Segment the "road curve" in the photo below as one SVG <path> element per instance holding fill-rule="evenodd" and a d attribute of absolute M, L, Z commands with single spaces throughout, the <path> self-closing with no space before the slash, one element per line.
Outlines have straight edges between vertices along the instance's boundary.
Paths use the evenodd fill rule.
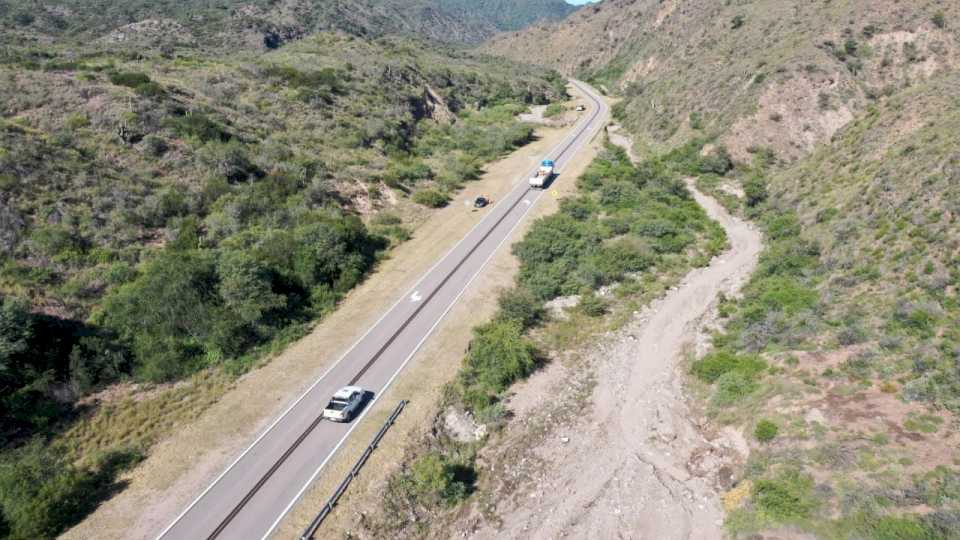
<path fill-rule="evenodd" d="M 363 417 L 348 425 L 319 421 L 322 408 L 336 389 L 348 384 L 356 384 L 375 393 L 374 402 L 386 390 L 474 279 L 545 192 L 530 189 L 524 176 L 462 240 L 443 257 L 338 360 L 292 404 L 157 537 L 162 540 L 231 539 L 259 539 L 269 537 L 281 520 L 295 504 Z M 542 158 L 555 160 L 560 181 L 574 181 L 562 177 L 564 166 L 606 123 L 609 112 L 607 105 L 591 87 L 579 81 L 572 81 L 592 105 L 562 142 Z M 372 401 L 363 413 L 372 409 Z"/>

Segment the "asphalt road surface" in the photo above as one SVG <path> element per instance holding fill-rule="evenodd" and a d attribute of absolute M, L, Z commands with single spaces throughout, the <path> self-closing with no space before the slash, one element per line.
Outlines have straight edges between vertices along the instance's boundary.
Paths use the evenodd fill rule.
<path fill-rule="evenodd" d="M 302 495 L 359 422 L 361 417 L 346 425 L 320 420 L 322 410 L 333 393 L 342 386 L 354 384 L 374 393 L 373 402 L 384 392 L 483 268 L 546 191 L 528 188 L 528 176 L 518 180 L 516 187 L 498 203 L 485 210 L 487 214 L 464 238 L 433 267 L 318 380 L 265 430 L 222 474 L 158 536 L 164 540 L 231 539 L 259 539 L 268 537 Z M 543 159 L 554 159 L 559 176 L 554 181 L 575 181 L 562 175 L 564 166 L 602 127 L 608 118 L 608 107 L 592 88 L 575 80 L 575 85 L 585 94 L 590 105 L 566 138 Z M 363 411 L 372 409 L 373 401 Z"/>

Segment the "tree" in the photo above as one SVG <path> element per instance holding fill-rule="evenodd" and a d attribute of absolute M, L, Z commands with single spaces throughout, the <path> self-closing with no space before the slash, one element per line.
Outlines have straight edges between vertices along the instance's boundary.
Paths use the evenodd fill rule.
<path fill-rule="evenodd" d="M 224 303 L 225 308 L 233 312 L 247 325 L 255 325 L 261 322 L 267 312 L 285 307 L 287 297 L 273 292 L 271 271 L 268 267 L 255 259 L 246 252 L 240 251 L 228 251 L 221 254 L 218 262 L 217 273 L 219 280 L 218 291 Z"/>
<path fill-rule="evenodd" d="M 14 298 L 0 296 L 0 380 L 7 380 L 15 377 L 14 373 L 17 369 L 14 365 L 15 356 L 25 353 L 33 336 L 33 326 L 32 321 L 29 317 L 24 303 Z"/>
<path fill-rule="evenodd" d="M 218 300 L 215 269 L 210 255 L 196 251 L 164 251 L 155 259 L 147 264 L 137 279 L 125 285 L 105 300 L 101 315 L 102 323 L 130 344 L 135 356 L 137 374 L 142 378 L 156 381 L 173 379 L 194 371 L 198 366 L 200 355 L 209 341 L 213 324 L 216 319 Z"/>
<path fill-rule="evenodd" d="M 338 292 L 344 292 L 354 286 L 363 274 L 373 263 L 376 250 L 381 246 L 381 242 L 367 234 L 365 227 L 359 219 L 353 216 L 331 220 L 327 220 L 297 228 L 294 232 L 296 247 L 293 262 L 295 273 L 305 288 L 310 289 L 324 284 Z"/>

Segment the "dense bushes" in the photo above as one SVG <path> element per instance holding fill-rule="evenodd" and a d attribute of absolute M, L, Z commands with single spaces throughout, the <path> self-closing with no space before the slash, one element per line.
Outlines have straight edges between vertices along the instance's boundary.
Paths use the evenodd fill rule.
<path fill-rule="evenodd" d="M 163 126 L 172 130 L 180 137 L 189 138 L 194 138 L 202 142 L 215 141 L 225 142 L 231 140 L 231 135 L 219 124 L 209 118 L 206 114 L 199 112 L 192 112 L 181 115 L 168 117 L 164 119 Z"/>
<path fill-rule="evenodd" d="M 110 80 L 113 84 L 132 88 L 136 88 L 142 85 L 147 84 L 152 82 L 149 76 L 143 73 L 135 72 L 116 72 L 110 75 Z"/>
<path fill-rule="evenodd" d="M 94 467 L 77 467 L 56 449 L 45 447 L 37 440 L 4 456 L 0 461 L 0 531 L 6 538 L 17 539 L 53 538 L 78 522 L 118 488 L 115 479 L 119 473 L 139 461 L 141 455 L 127 451 L 115 451 L 102 456 Z"/>
<path fill-rule="evenodd" d="M 739 356 L 726 351 L 717 351 L 708 354 L 693 363 L 692 368 L 692 373 L 702 380 L 709 383 L 715 382 L 722 376 L 731 372 L 738 372 L 751 377 L 756 375 L 763 371 L 767 366 L 766 362 L 755 356 Z"/>
<path fill-rule="evenodd" d="M 264 69 L 264 74 L 268 77 L 282 81 L 290 87 L 298 90 L 297 97 L 302 101 L 313 104 L 328 105 L 332 103 L 334 96 L 345 93 L 346 89 L 344 82 L 349 79 L 348 74 L 332 68 L 325 68 L 314 71 L 301 71 L 290 66 L 282 66 L 274 65 Z"/>
<path fill-rule="evenodd" d="M 458 381 L 463 401 L 469 410 L 479 411 L 495 403 L 500 394 L 513 382 L 531 373 L 536 368 L 537 358 L 533 346 L 524 338 L 521 324 L 511 319 L 493 322 L 475 329 L 474 336 L 460 372 Z"/>
<path fill-rule="evenodd" d="M 167 380 L 183 377 L 214 360 L 236 357 L 251 347 L 268 339 L 292 320 L 303 320 L 313 314 L 321 314 L 332 308 L 340 296 L 356 285 L 375 260 L 377 250 L 383 247 L 383 241 L 368 234 L 360 221 L 354 217 L 323 219 L 288 231 L 255 229 L 226 241 L 219 251 L 167 250 L 143 267 L 138 279 L 121 287 L 106 299 L 98 319 L 104 326 L 117 332 L 135 353 L 137 376 L 149 380 Z"/>
<path fill-rule="evenodd" d="M 413 197 L 413 201 L 419 204 L 433 208 L 439 208 L 447 205 L 449 201 L 449 197 L 440 191 L 432 189 L 423 189 L 414 193 Z"/>
<path fill-rule="evenodd" d="M 655 265 L 665 256 L 685 253 L 700 236 L 709 238 L 708 249 L 711 255 L 718 253 L 726 243 L 723 231 L 707 218 L 685 189 L 668 171 L 668 163 L 653 161 L 634 167 L 621 149 L 610 146 L 596 159 L 577 182 L 584 196 L 563 201 L 560 213 L 537 220 L 524 239 L 512 248 L 521 262 L 520 283 L 541 299 L 546 300 L 562 295 L 578 294 L 584 287 L 592 289 L 620 280 L 631 273 L 645 270 Z"/>
<path fill-rule="evenodd" d="M 516 287 L 502 293 L 498 300 L 498 317 L 502 319 L 516 321 L 522 328 L 526 329 L 535 326 L 545 318 L 545 310 L 541 301 L 534 296 L 528 289 Z"/>
<path fill-rule="evenodd" d="M 754 436 L 758 441 L 766 443 L 772 441 L 777 435 L 779 431 L 779 427 L 771 421 L 766 419 L 763 419 L 758 422 L 754 430 Z"/>
<path fill-rule="evenodd" d="M 114 380 L 130 368 L 129 354 L 113 342 L 112 337 L 84 324 L 29 312 L 26 303 L 13 298 L 0 296 L 0 384 L 4 389 L 0 401 L 0 435 L 8 442 L 15 442 L 35 431 L 49 429 L 66 416 L 70 408 L 65 397 L 82 394 L 98 384 Z"/>
<path fill-rule="evenodd" d="M 774 519 L 781 521 L 795 520 L 810 517 L 818 505 L 813 492 L 814 482 L 812 477 L 795 470 L 786 470 L 774 477 L 757 480 L 753 485 L 752 494 L 752 499 L 760 511 Z"/>
<path fill-rule="evenodd" d="M 546 107 L 543 116 L 549 118 L 551 118 L 563 114 L 565 111 L 565 107 L 560 103 L 552 103 Z"/>
<path fill-rule="evenodd" d="M 438 504 L 449 505 L 455 504 L 468 495 L 472 485 L 472 470 L 452 462 L 440 454 L 430 453 L 419 458 L 412 464 L 409 475 L 402 479 L 410 484 L 409 489 L 419 502 L 426 505 L 434 505 Z"/>
<path fill-rule="evenodd" d="M 716 338 L 714 343 L 721 349 L 760 352 L 773 345 L 797 346 L 814 335 L 814 319 L 807 316 L 821 310 L 820 295 L 816 288 L 817 273 L 820 263 L 820 248 L 818 244 L 799 236 L 799 220 L 793 212 L 776 211 L 763 214 L 763 224 L 767 232 L 768 244 L 761 256 L 758 268 L 744 288 L 742 301 L 726 310 L 731 319 L 727 333 Z"/>
<path fill-rule="evenodd" d="M 417 138 L 415 153 L 421 156 L 441 155 L 453 152 L 461 152 L 473 158 L 485 161 L 492 160 L 533 140 L 533 126 L 515 122 L 515 115 L 523 110 L 524 106 L 503 104 L 491 107 L 478 112 L 464 112 L 456 123 L 425 126 Z"/>
<path fill-rule="evenodd" d="M 590 317 L 601 316 L 609 309 L 608 302 L 594 292 L 603 285 L 627 279 L 631 273 L 648 271 L 669 256 L 683 256 L 699 239 L 709 253 L 715 254 L 725 246 L 725 236 L 720 226 L 710 221 L 671 172 L 671 163 L 657 160 L 633 166 L 622 149 L 609 145 L 578 180 L 579 196 L 562 200 L 560 212 L 536 221 L 523 239 L 512 247 L 521 264 L 516 287 L 504 292 L 499 299 L 500 310 L 494 322 L 477 328 L 459 376 L 456 395 L 467 410 L 485 415 L 511 383 L 528 375 L 537 365 L 536 351 L 524 335 L 524 330 L 536 326 L 544 319 L 544 301 L 565 294 L 581 294 L 579 310 Z M 736 367 L 738 372 L 753 375 L 766 366 L 757 359 L 743 359 Z"/>

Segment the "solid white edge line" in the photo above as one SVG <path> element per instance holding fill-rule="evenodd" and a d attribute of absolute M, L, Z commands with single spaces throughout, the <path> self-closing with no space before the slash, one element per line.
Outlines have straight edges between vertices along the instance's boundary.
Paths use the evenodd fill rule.
<path fill-rule="evenodd" d="M 543 196 L 544 191 L 540 191 L 533 202 L 526 208 L 516 222 L 479 267 L 476 272 L 461 289 L 440 316 L 375 396 L 371 402 L 329 453 L 291 501 L 284 509 L 260 540 L 265 540 L 270 537 L 279 524 L 297 503 L 326 465 L 336 454 L 339 449 L 354 430 L 379 399 L 389 388 L 395 379 L 404 369 L 407 364 L 419 351 L 421 347 L 447 315 L 474 281 L 481 275 L 483 270 L 489 262 L 500 250 L 505 242 L 512 237 L 517 227 L 521 224 Z M 579 152 L 583 145 L 581 145 L 571 156 Z M 601 101 L 590 96 L 598 103 Z M 599 115 L 593 119 L 603 116 Z M 602 110 L 606 110 L 605 105 Z M 587 130 L 582 133 L 586 134 Z"/>
<path fill-rule="evenodd" d="M 472 233 L 481 225 L 490 219 L 499 203 L 496 203 L 486 215 L 479 221 L 449 250 L 430 267 L 405 294 L 400 296 L 398 300 L 388 309 L 316 380 L 291 404 L 232 462 L 165 528 L 158 535 L 155 539 L 160 540 L 212 489 L 277 425 L 334 369 L 391 313 L 398 307 L 409 294 L 416 292 L 416 288 L 442 263 L 463 244 Z M 579 126 L 575 124 L 569 135 L 551 149 L 547 154 L 551 154 L 568 142 Z M 504 197 L 505 201 L 527 181 L 526 176 Z M 576 87 L 583 92 L 588 93 L 577 84 L 571 80 Z"/>

